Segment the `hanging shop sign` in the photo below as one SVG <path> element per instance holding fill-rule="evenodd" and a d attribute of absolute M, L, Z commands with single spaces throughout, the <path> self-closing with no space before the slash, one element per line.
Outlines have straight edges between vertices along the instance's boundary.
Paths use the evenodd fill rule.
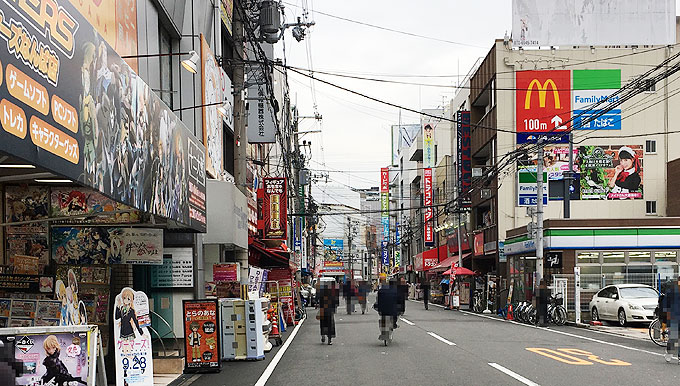
<path fill-rule="evenodd" d="M 219 345 L 219 341 L 217 313 L 217 300 L 183 300 L 184 329 L 185 349 L 185 372 L 190 372 L 204 370 L 219 370 L 221 361 L 218 350 Z"/>
<path fill-rule="evenodd" d="M 470 111 L 458 111 L 457 116 L 457 131 L 456 135 L 458 152 L 457 153 L 457 168 L 459 181 L 458 188 L 458 194 L 461 195 L 468 193 L 471 186 L 472 171 L 471 162 L 471 140 L 470 117 Z"/>
<path fill-rule="evenodd" d="M 52 249 L 52 257 L 57 264 L 162 264 L 162 256 L 163 252 L 162 243 L 163 229 L 145 228 L 93 227 L 53 227 L 51 231 Z"/>
<path fill-rule="evenodd" d="M 621 107 L 614 108 L 610 105 L 619 101 L 619 96 L 613 94 L 621 89 L 621 69 L 602 69 L 600 70 L 572 70 L 573 90 L 573 129 L 596 130 L 621 130 Z"/>
<path fill-rule="evenodd" d="M 381 244 L 381 260 L 383 267 L 385 267 L 389 266 L 389 252 L 388 248 L 387 241 L 382 241 Z"/>
<path fill-rule="evenodd" d="M 432 245 L 434 241 L 433 229 L 434 211 L 432 207 L 433 203 L 432 178 L 432 169 L 427 167 L 424 171 L 423 183 L 424 185 L 424 233 L 425 245 Z"/>
<path fill-rule="evenodd" d="M 247 138 L 249 143 L 276 143 L 276 137 L 275 113 L 269 100 L 269 94 L 266 87 L 268 81 L 267 77 L 262 71 L 259 66 L 251 68 L 250 75 L 248 79 L 249 86 L 247 90 L 249 99 L 248 106 L 248 117 Z"/>
<path fill-rule="evenodd" d="M 389 240 L 389 168 L 381 168 L 380 194 L 381 212 L 382 238 L 382 240 Z"/>
<path fill-rule="evenodd" d="M 537 206 L 537 194 L 538 190 L 537 185 L 536 170 L 533 171 L 525 169 L 518 169 L 517 174 L 518 181 L 517 200 L 518 206 Z M 543 205 L 548 205 L 549 189 L 548 172 L 543 172 L 543 183 L 542 187 L 543 193 Z"/>
<path fill-rule="evenodd" d="M 607 146 L 579 146 L 580 170 L 580 200 L 632 199 L 643 199 L 643 164 L 644 150 L 642 145 L 611 145 Z"/>
<path fill-rule="evenodd" d="M 114 307 L 114 321 L 113 325 L 115 353 L 116 381 L 116 386 L 153 386 L 153 364 L 151 338 L 148 328 L 150 324 L 148 299 L 146 293 L 139 291 L 135 291 L 127 286 L 116 297 Z"/>
<path fill-rule="evenodd" d="M 159 266 L 153 266 L 151 269 L 151 286 L 155 288 L 191 288 L 194 286 L 193 263 L 193 248 L 165 248 L 163 256 L 163 264 Z"/>
<path fill-rule="evenodd" d="M 221 88 L 223 99 L 226 109 L 226 114 L 222 115 L 222 120 L 233 133 L 234 128 L 233 115 L 233 97 L 232 84 L 231 80 L 223 68 L 220 67 L 220 72 Z"/>
<path fill-rule="evenodd" d="M 264 221 L 264 239 L 286 239 L 288 235 L 287 232 L 287 184 L 285 178 L 266 178 L 263 180 L 264 190 L 264 197 L 262 210 Z"/>
<path fill-rule="evenodd" d="M 517 143 L 534 143 L 543 138 L 552 143 L 563 143 L 568 142 L 568 136 L 559 134 L 568 128 L 571 117 L 571 70 L 553 70 L 535 71 L 516 71 L 516 121 Z"/>
<path fill-rule="evenodd" d="M 212 177 L 219 180 L 223 180 L 223 134 L 222 119 L 218 113 L 219 102 L 223 102 L 221 69 L 216 60 L 203 34 L 200 34 L 200 41 L 202 77 L 201 79 L 202 87 L 203 138 L 206 145 L 206 163 L 207 173 Z"/>
<path fill-rule="evenodd" d="M 240 263 L 221 263 L 219 264 L 213 264 L 213 280 L 215 283 L 226 282 L 240 282 Z"/>
<path fill-rule="evenodd" d="M 3 8 L 3 24 L 22 26 L 20 39 L 8 28 L 0 30 L 0 37 L 8 43 L 0 52 L 0 64 L 4 78 L 0 88 L 0 107 L 4 111 L 0 121 L 0 150 L 96 190 L 117 201 L 141 210 L 173 220 L 199 231 L 205 231 L 205 149 L 172 111 L 128 65 L 68 0 L 55 1 L 37 7 L 21 1 L 15 6 Z M 44 19 L 58 18 L 49 34 L 44 28 Z M 57 17 L 50 14 L 52 8 L 59 9 Z"/>
<path fill-rule="evenodd" d="M 89 337 L 91 332 L 56 332 L 52 333 L 16 335 L 15 340 L 14 358 L 23 364 L 24 371 L 22 375 L 16 378 L 16 385 L 33 385 L 88 384 L 96 355 L 95 347 L 90 347 Z"/>
<path fill-rule="evenodd" d="M 423 164 L 424 168 L 433 168 L 436 162 L 435 157 L 435 150 L 434 131 L 435 125 L 432 123 L 425 123 L 423 126 Z"/>

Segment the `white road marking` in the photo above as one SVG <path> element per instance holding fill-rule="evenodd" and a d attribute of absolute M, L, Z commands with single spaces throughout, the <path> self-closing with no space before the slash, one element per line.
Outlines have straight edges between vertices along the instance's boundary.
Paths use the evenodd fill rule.
<path fill-rule="evenodd" d="M 573 337 L 593 342 L 612 346 L 645 353 L 658 356 L 663 356 L 664 354 L 627 346 L 620 344 L 605 341 L 597 339 L 561 331 L 556 330 L 544 327 L 539 327 L 513 321 L 508 321 L 503 319 L 499 319 L 491 316 L 478 314 L 470 312 L 465 311 L 461 311 L 462 313 L 472 315 L 497 321 L 502 322 L 507 322 L 526 327 L 539 329 L 571 337 Z"/>
<path fill-rule="evenodd" d="M 488 363 L 490 366 L 521 382 L 526 385 L 533 386 L 540 386 L 540 385 L 514 372 L 496 363 Z"/>
<path fill-rule="evenodd" d="M 278 351 L 275 356 L 269 364 L 256 383 L 255 386 L 264 386 L 275 369 L 280 360 L 295 337 L 306 318 L 305 316 L 298 324 L 294 329 L 291 334 L 286 340 L 283 345 Z"/>
<path fill-rule="evenodd" d="M 444 343 L 450 346 L 455 346 L 456 344 L 440 336 L 433 332 L 427 332 L 427 334 Z"/>
<path fill-rule="evenodd" d="M 404 318 L 400 318 L 402 317 L 398 318 L 407 324 L 412 326 L 416 324 Z"/>

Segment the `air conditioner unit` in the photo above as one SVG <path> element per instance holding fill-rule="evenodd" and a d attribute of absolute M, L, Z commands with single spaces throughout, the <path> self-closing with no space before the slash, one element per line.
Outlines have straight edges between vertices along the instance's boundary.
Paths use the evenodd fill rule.
<path fill-rule="evenodd" d="M 473 167 L 472 170 L 472 177 L 475 178 L 479 178 L 483 176 L 483 168 L 479 167 Z"/>
<path fill-rule="evenodd" d="M 491 198 L 492 194 L 492 193 L 491 189 L 481 189 L 480 194 L 481 199 L 486 199 Z"/>

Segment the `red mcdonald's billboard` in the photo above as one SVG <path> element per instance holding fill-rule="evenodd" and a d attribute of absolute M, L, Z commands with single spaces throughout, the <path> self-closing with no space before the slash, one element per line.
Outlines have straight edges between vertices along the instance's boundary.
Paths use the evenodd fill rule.
<path fill-rule="evenodd" d="M 516 129 L 518 137 L 517 143 L 535 142 L 542 133 L 556 132 L 566 130 L 571 118 L 571 72 L 567 70 L 545 70 L 543 71 L 521 71 L 516 73 Z M 554 142 L 565 142 L 558 137 L 550 140 Z"/>

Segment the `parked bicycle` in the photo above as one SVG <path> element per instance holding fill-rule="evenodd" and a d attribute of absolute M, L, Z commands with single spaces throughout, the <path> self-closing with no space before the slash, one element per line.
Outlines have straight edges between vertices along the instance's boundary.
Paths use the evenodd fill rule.
<path fill-rule="evenodd" d="M 562 299 L 559 295 L 556 297 L 550 297 L 549 301 L 548 310 L 548 321 L 556 325 L 561 326 L 565 324 L 568 316 L 565 307 L 561 305 Z"/>

